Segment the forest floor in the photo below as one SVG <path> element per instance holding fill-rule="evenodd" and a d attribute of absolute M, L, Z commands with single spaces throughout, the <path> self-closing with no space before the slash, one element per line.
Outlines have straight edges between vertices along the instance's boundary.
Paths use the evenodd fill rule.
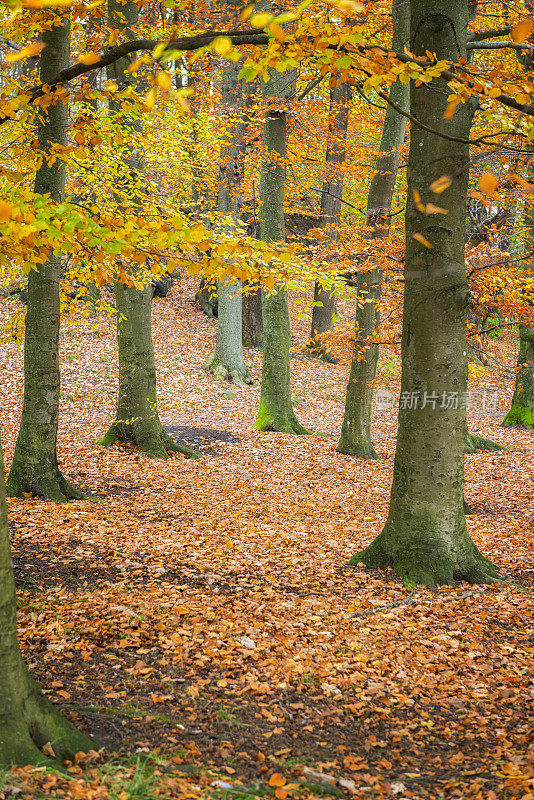
<path fill-rule="evenodd" d="M 466 498 L 477 513 L 468 517 L 468 528 L 478 547 L 498 565 L 504 580 L 492 586 L 457 586 L 431 591 L 403 583 L 392 574 L 347 567 L 348 557 L 375 538 L 387 517 L 397 417 L 391 409 L 376 412 L 373 438 L 381 460 L 370 464 L 335 452 L 343 413 L 348 366 L 325 364 L 296 351 L 292 364 L 294 401 L 299 420 L 315 434 L 304 437 L 252 431 L 260 390 L 222 384 L 200 369 L 213 344 L 216 324 L 195 308 L 193 281 L 178 282 L 167 298 L 154 301 L 153 325 L 158 368 L 160 413 L 164 424 L 204 451 L 203 459 L 153 461 L 125 447 L 102 448 L 95 444 L 113 418 L 117 384 L 116 348 L 113 319 L 65 321 L 62 336 L 62 402 L 58 452 L 65 474 L 97 499 L 60 505 L 29 498 L 8 501 L 19 601 L 20 638 L 24 656 L 47 695 L 78 725 L 95 736 L 107 752 L 72 767 L 66 775 L 49 770 L 13 770 L 0 797 L 105 799 L 347 796 L 357 798 L 534 798 L 533 703 L 534 625 L 533 621 L 534 437 L 531 432 L 499 427 L 512 392 L 516 351 L 512 332 L 490 343 L 495 368 L 479 371 L 472 391 L 497 390 L 499 412 L 470 414 L 470 430 L 507 445 L 504 452 L 480 452 L 466 457 Z M 0 348 L 2 440 L 9 468 L 21 410 L 23 354 L 17 345 Z M 379 380 L 398 390 L 399 359 L 386 349 Z M 293 315 L 294 344 L 303 343 L 308 323 Z M 251 350 L 246 357 L 253 375 L 259 382 L 261 357 Z"/>

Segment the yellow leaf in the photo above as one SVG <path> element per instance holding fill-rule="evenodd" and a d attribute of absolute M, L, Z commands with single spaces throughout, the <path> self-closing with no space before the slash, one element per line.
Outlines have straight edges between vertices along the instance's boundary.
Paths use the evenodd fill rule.
<path fill-rule="evenodd" d="M 432 245 L 422 234 L 418 233 L 414 233 L 413 236 L 414 239 L 424 246 L 430 249 L 432 249 Z"/>
<path fill-rule="evenodd" d="M 285 33 L 282 27 L 278 23 L 274 22 L 269 26 L 269 33 L 275 37 L 280 42 L 284 41 L 285 37 Z"/>
<path fill-rule="evenodd" d="M 230 38 L 225 36 L 219 36 L 214 39 L 211 46 L 214 51 L 220 55 L 227 55 L 231 51 L 233 46 Z"/>
<path fill-rule="evenodd" d="M 493 173 L 487 172 L 480 177 L 479 184 L 479 189 L 484 193 L 489 196 L 493 196 L 494 195 L 498 185 L 498 180 Z"/>
<path fill-rule="evenodd" d="M 153 86 L 146 95 L 144 99 L 144 108 L 147 110 L 153 109 L 157 95 L 156 89 Z"/>
<path fill-rule="evenodd" d="M 241 13 L 239 17 L 240 21 L 242 22 L 247 20 L 251 15 L 253 13 L 254 7 L 253 5 L 248 5 Z"/>
<path fill-rule="evenodd" d="M 443 175 L 432 183 L 431 182 L 430 188 L 433 193 L 439 194 L 446 190 L 450 186 L 452 182 L 451 178 L 449 176 Z"/>
<path fill-rule="evenodd" d="M 250 21 L 252 26 L 258 28 L 265 28 L 268 24 L 273 18 L 273 15 L 268 13 L 259 13 L 261 14 L 256 14 L 252 17 Z"/>
<path fill-rule="evenodd" d="M 361 2 L 357 2 L 354 0 L 338 0 L 334 4 L 337 8 L 348 13 L 353 13 L 360 12 L 365 10 L 365 6 Z"/>
<path fill-rule="evenodd" d="M 516 43 L 522 43 L 526 41 L 534 30 L 534 21 L 531 19 L 524 19 L 512 28 L 511 35 L 511 39 Z"/>
<path fill-rule="evenodd" d="M 168 91 L 171 87 L 172 83 L 172 79 L 169 73 L 163 71 L 157 73 L 156 78 L 156 82 L 159 87 L 164 91 Z"/>

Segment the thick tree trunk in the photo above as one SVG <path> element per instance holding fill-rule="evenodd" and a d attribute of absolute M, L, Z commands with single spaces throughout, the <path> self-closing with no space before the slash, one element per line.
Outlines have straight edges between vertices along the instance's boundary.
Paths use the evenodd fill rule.
<path fill-rule="evenodd" d="M 303 434 L 307 432 L 296 419 L 292 406 L 290 376 L 290 348 L 291 344 L 290 325 L 286 292 L 281 289 L 275 289 L 270 293 L 264 292 L 262 302 L 264 343 L 260 403 L 258 414 L 254 427 L 258 429 Z M 265 155 L 262 170 L 260 190 L 261 207 L 260 212 L 260 238 L 267 242 L 285 240 L 284 213 L 285 168 L 287 124 L 286 110 L 267 109 L 263 130 L 263 144 Z M 264 97 L 282 99 L 287 91 L 287 75 L 271 70 L 269 80 L 264 86 Z"/>
<path fill-rule="evenodd" d="M 343 189 L 343 167 L 346 156 L 346 146 L 350 106 L 352 91 L 350 84 L 346 82 L 334 83 L 330 89 L 329 127 L 325 163 L 326 173 L 321 196 L 321 225 L 328 229 L 328 239 L 334 244 L 339 237 L 338 229 L 341 217 L 341 204 Z M 333 318 L 335 311 L 335 294 L 331 291 L 325 290 L 320 283 L 315 282 L 310 340 L 307 346 L 309 350 L 326 361 L 334 361 L 331 351 L 321 334 L 325 334 L 333 329 Z"/>
<path fill-rule="evenodd" d="M 468 535 L 463 508 L 464 456 L 466 437 L 465 395 L 467 388 L 466 327 L 469 295 L 464 258 L 469 153 L 468 146 L 421 130 L 414 123 L 411 130 L 406 218 L 406 261 L 402 347 L 402 376 L 398 434 L 388 519 L 380 535 L 366 550 L 354 556 L 351 563 L 364 562 L 368 567 L 391 568 L 412 581 L 433 586 L 461 580 L 487 582 L 497 575 L 494 567 L 478 550 Z M 455 60 L 466 55 L 465 43 L 468 18 L 467 0 L 411 0 L 411 29 L 414 33 L 410 49 L 417 55 L 433 52 L 440 59 Z M 452 120 L 444 120 L 448 88 L 440 78 L 430 84 L 411 87 L 411 114 L 427 127 L 464 140 L 470 129 L 471 113 L 469 103 L 458 109 Z M 429 185 L 445 174 L 451 177 L 453 184 L 438 197 L 447 214 L 423 214 L 415 207 L 414 192 L 419 192 L 423 203 L 435 200 Z M 415 234 L 424 237 L 429 246 L 414 238 Z"/>
<path fill-rule="evenodd" d="M 356 277 L 357 297 L 354 352 L 347 389 L 345 410 L 340 439 L 337 450 L 342 453 L 365 459 L 378 459 L 371 441 L 371 419 L 373 392 L 373 383 L 376 377 L 379 353 L 379 345 L 372 342 L 380 322 L 379 302 L 381 294 L 382 272 L 378 268 L 359 273 Z M 389 232 L 391 206 L 400 159 L 400 148 L 404 140 L 406 128 L 406 118 L 388 104 L 385 114 L 379 155 L 376 162 L 376 171 L 369 188 L 367 208 L 367 221 L 370 239 L 386 239 Z M 409 40 L 409 9 L 405 0 L 393 0 L 393 49 L 402 52 Z M 391 100 L 407 112 L 409 104 L 409 86 L 397 80 L 391 87 L 389 95 Z"/>
<path fill-rule="evenodd" d="M 52 254 L 48 261 L 37 271 L 32 270 L 28 276 L 27 310 L 25 325 L 24 364 L 24 397 L 21 423 L 8 482 L 8 493 L 16 497 L 29 492 L 45 498 L 61 502 L 67 499 L 82 499 L 82 493 L 66 481 L 59 470 L 57 458 L 57 439 L 60 386 L 59 350 L 60 314 L 59 286 L 61 269 L 61 258 Z M 70 25 L 68 17 L 59 12 L 54 15 L 58 24 L 43 33 L 44 48 L 40 60 L 40 79 L 42 83 L 50 82 L 69 62 L 69 41 Z M 46 154 L 54 144 L 66 145 L 67 108 L 61 98 L 39 112 L 38 137 L 41 150 Z M 50 166 L 45 156 L 36 176 L 34 191 L 41 194 L 50 193 L 51 199 L 61 203 L 65 197 L 65 165 L 59 158 Z"/>
<path fill-rule="evenodd" d="M 0 768 L 6 768 L 12 765 L 43 764 L 52 762 L 39 749 L 51 741 L 56 756 L 61 760 L 73 756 L 76 752 L 92 750 L 96 744 L 80 732 L 60 714 L 43 694 L 29 673 L 20 653 L 17 636 L 17 617 L 15 588 L 8 529 L 4 469 L 0 444 Z"/>
<path fill-rule="evenodd" d="M 116 417 L 106 435 L 98 443 L 107 447 L 118 441 L 127 442 L 140 449 L 150 457 L 167 458 L 169 452 L 180 452 L 189 457 L 201 455 L 178 443 L 164 431 L 157 409 L 156 374 L 151 326 L 152 286 L 141 289 L 116 282 L 115 293 L 117 312 L 117 333 L 119 368 L 118 403 Z M 108 0 L 108 14 L 111 24 L 128 36 L 133 36 L 133 27 L 137 24 L 139 5 L 132 0 Z M 133 84 L 135 78 L 127 70 L 130 58 L 123 58 L 108 67 L 108 78 L 114 79 L 123 91 Z M 135 176 L 142 172 L 143 165 L 141 156 L 134 142 L 124 158 L 129 171 Z M 137 139 L 140 129 L 140 120 L 132 114 L 122 117 L 122 122 Z M 125 110 L 115 102 L 110 102 L 110 113 Z M 135 199 L 138 189 L 134 180 L 131 186 L 131 196 Z M 121 189 L 125 191 L 128 178 L 121 178 Z"/>
<path fill-rule="evenodd" d="M 245 126 L 244 111 L 246 100 L 245 88 L 238 76 L 242 64 L 230 61 L 225 63 L 222 92 L 222 103 L 230 124 L 221 148 L 218 207 L 221 214 L 230 214 L 237 225 L 240 216 L 242 204 L 242 193 L 241 186 L 243 178 L 245 153 L 244 146 L 244 130 Z M 215 351 L 207 358 L 205 369 L 223 380 L 227 379 L 243 385 L 251 383 L 243 356 L 242 333 L 242 283 L 228 278 L 218 282 L 217 292 L 218 298 L 218 322 Z"/>
<path fill-rule="evenodd" d="M 156 374 L 151 326 L 152 291 L 150 285 L 142 291 L 117 283 L 115 289 L 117 312 L 117 328 L 119 363 L 119 385 L 116 418 L 107 433 L 100 441 L 99 445 L 110 446 L 118 441 L 131 443 L 153 458 L 166 458 L 169 452 L 180 452 L 193 458 L 199 454 L 177 443 L 164 430 L 157 411 Z"/>

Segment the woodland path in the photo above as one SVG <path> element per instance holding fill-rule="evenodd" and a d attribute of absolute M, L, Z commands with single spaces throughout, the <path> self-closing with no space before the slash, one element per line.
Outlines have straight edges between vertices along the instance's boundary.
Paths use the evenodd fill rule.
<path fill-rule="evenodd" d="M 391 575 L 346 568 L 348 558 L 378 533 L 387 513 L 396 420 L 393 411 L 378 412 L 374 436 L 381 462 L 364 463 L 336 453 L 348 366 L 324 364 L 298 354 L 292 361 L 297 415 L 303 424 L 319 433 L 304 438 L 252 431 L 259 390 L 220 384 L 199 369 L 213 344 L 215 325 L 193 307 L 193 282 L 184 279 L 165 299 L 154 301 L 154 331 L 159 377 L 160 413 L 164 424 L 204 438 L 205 459 L 155 462 L 124 448 L 103 449 L 94 445 L 113 415 L 116 383 L 116 351 L 112 320 L 65 322 L 62 343 L 63 388 L 59 450 L 63 469 L 100 500 L 57 505 L 26 498 L 9 501 L 14 558 L 20 593 L 19 625 L 24 655 L 45 691 L 82 726 L 96 733 L 109 749 L 156 759 L 161 797 L 204 796 L 209 788 L 224 795 L 226 783 L 250 796 L 275 792 L 278 798 L 341 793 L 356 797 L 532 798 L 532 674 L 534 635 L 532 616 L 534 512 L 532 505 L 534 438 L 529 432 L 499 428 L 500 416 L 472 416 L 470 429 L 509 446 L 503 453 L 478 453 L 466 458 L 466 497 L 478 513 L 468 518 L 470 532 L 480 549 L 495 561 L 509 580 L 492 587 L 454 587 L 434 593 L 405 585 Z M 9 465 L 20 413 L 22 353 L 13 346 L 0 350 L 3 444 Z M 513 383 L 504 373 L 480 375 L 478 386 L 498 387 L 505 409 Z M 111 778 L 98 771 L 78 777 L 86 797 L 109 784 Z M 491 345 L 506 368 L 516 363 L 512 335 Z M 396 359 L 386 351 L 379 376 L 397 384 Z M 21 772 L 17 780 L 35 798 L 44 779 Z M 58 796 L 73 796 L 72 782 L 55 776 L 52 785 Z M 307 324 L 293 315 L 294 340 L 303 341 Z M 259 378 L 260 356 L 248 354 L 252 375 Z M 188 430 L 221 431 L 225 440 L 206 441 L 210 434 Z M 330 775 L 337 786 L 322 783 L 316 772 Z"/>

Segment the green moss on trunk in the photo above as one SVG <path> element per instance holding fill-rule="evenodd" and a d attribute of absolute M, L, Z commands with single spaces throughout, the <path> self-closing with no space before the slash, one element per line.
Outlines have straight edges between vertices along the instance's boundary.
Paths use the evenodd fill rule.
<path fill-rule="evenodd" d="M 380 312 L 379 305 L 381 296 L 382 270 L 372 269 L 356 275 L 356 283 L 358 291 L 355 326 L 355 345 L 346 397 L 345 411 L 338 451 L 365 459 L 377 459 L 371 440 L 371 422 L 373 393 L 379 354 L 379 345 L 373 342 L 380 324 Z M 406 132 L 406 118 L 388 104 L 385 114 L 379 154 L 376 160 L 376 171 L 370 184 L 367 202 L 367 214 L 368 236 L 372 239 L 386 239 L 389 234 L 390 221 L 389 217 L 401 154 L 400 150 Z M 392 0 L 393 28 L 392 48 L 401 52 L 409 40 L 409 6 L 402 0 Z M 403 109 L 408 110 L 410 87 L 397 81 L 390 88 L 390 99 Z"/>
<path fill-rule="evenodd" d="M 291 344 L 290 325 L 286 292 L 276 288 L 270 293 L 264 293 L 262 300 L 263 332 L 264 343 L 260 403 L 259 411 L 254 427 L 259 430 L 270 430 L 303 434 L 308 432 L 296 421 L 291 398 L 290 365 L 290 348 Z M 285 167 L 287 124 L 286 113 L 282 110 L 269 110 L 264 121 L 263 136 L 265 158 L 262 168 L 260 191 L 261 202 L 260 219 L 261 238 L 267 242 L 284 240 L 284 213 Z M 264 86 L 264 95 L 282 100 L 291 89 L 292 83 L 286 75 L 270 70 L 270 79 Z"/>
<path fill-rule="evenodd" d="M 518 367 L 514 392 L 511 406 L 502 423 L 503 426 L 518 426 L 530 429 L 534 428 L 534 328 L 526 326 L 520 326 L 520 348 L 518 358 Z"/>
<path fill-rule="evenodd" d="M 444 118 L 449 88 L 440 77 L 429 85 L 411 86 L 411 112 L 427 129 L 412 125 L 409 157 L 406 217 L 406 259 L 402 343 L 402 368 L 401 397 L 417 397 L 417 403 L 401 403 L 389 512 L 383 531 L 365 550 L 355 555 L 351 563 L 362 562 L 370 567 L 391 568 L 409 580 L 431 586 L 459 581 L 490 582 L 497 576 L 497 570 L 478 550 L 468 534 L 463 510 L 464 454 L 466 443 L 466 410 L 463 402 L 467 389 L 466 325 L 469 296 L 464 257 L 467 188 L 469 171 L 469 147 L 456 140 L 469 140 L 473 108 L 466 102 L 451 119 Z M 459 55 L 465 57 L 468 10 L 464 0 L 411 0 L 412 53 L 423 56 L 429 50 L 440 59 L 457 61 Z M 438 219 L 420 212 L 413 198 L 420 194 L 423 203 L 432 201 L 431 184 L 443 175 L 451 175 L 452 183 L 440 196 L 440 205 L 449 212 Z M 417 234 L 432 243 L 429 249 L 413 236 Z M 445 132 L 451 139 L 430 133 L 428 129 Z"/>
<path fill-rule="evenodd" d="M 17 636 L 17 616 L 15 588 L 8 529 L 2 450 L 0 445 L 0 768 L 19 765 L 52 763 L 40 750 L 49 741 L 60 761 L 80 751 L 88 751 L 96 747 L 95 743 L 79 731 L 61 715 L 43 695 L 38 686 L 31 677 L 20 653 Z"/>
<path fill-rule="evenodd" d="M 119 387 L 116 417 L 106 435 L 98 443 L 107 447 L 119 441 L 129 443 L 153 458 L 167 458 L 170 452 L 180 452 L 189 457 L 199 457 L 199 453 L 179 444 L 165 432 L 157 411 L 156 372 L 151 327 L 151 311 L 152 303 L 150 286 L 141 291 L 121 284 L 115 284 L 115 293 L 117 308 L 117 330 L 119 361 Z"/>
<path fill-rule="evenodd" d="M 28 276 L 27 310 L 25 324 L 24 361 L 24 397 L 21 423 L 8 482 L 8 494 L 21 497 L 25 491 L 59 502 L 71 499 L 80 499 L 84 495 L 63 477 L 59 469 L 57 457 L 57 440 L 60 388 L 59 351 L 60 316 L 59 284 L 61 269 L 61 258 L 54 253 L 38 271 L 32 270 Z M 40 60 L 40 78 L 42 83 L 47 83 L 69 64 L 69 38 L 70 26 L 68 18 L 58 12 L 55 26 L 43 33 L 43 49 Z M 47 152 L 56 144 L 66 146 L 67 108 L 61 101 L 52 103 L 38 115 L 38 139 L 42 151 Z M 35 192 L 41 194 L 49 193 L 53 201 L 62 202 L 65 196 L 65 163 L 59 159 L 49 166 L 46 157 L 36 174 Z"/>

